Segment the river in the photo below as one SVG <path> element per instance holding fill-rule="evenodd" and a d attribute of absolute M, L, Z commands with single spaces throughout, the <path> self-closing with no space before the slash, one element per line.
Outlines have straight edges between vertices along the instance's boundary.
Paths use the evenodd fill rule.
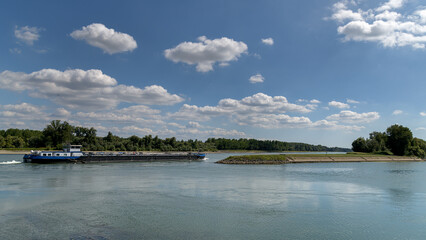
<path fill-rule="evenodd" d="M 6 239 L 305 239 L 426 239 L 426 162 L 389 163 L 318 163 L 275 165 L 222 165 L 213 163 L 231 154 L 208 154 L 206 161 L 196 162 L 113 163 L 103 164 L 62 164 L 42 165 L 21 163 L 22 155 L 0 155 L 0 239 Z"/>

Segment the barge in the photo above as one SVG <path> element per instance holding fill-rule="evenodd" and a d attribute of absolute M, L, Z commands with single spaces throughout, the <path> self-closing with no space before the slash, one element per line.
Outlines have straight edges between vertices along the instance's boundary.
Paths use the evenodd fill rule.
<path fill-rule="evenodd" d="M 91 163 L 114 162 L 139 162 L 162 161 L 181 161 L 202 160 L 206 157 L 204 153 L 169 153 L 147 154 L 137 152 L 127 153 L 122 152 L 120 153 L 87 153 L 81 151 L 81 145 L 68 145 L 61 151 L 31 151 L 31 154 L 25 154 L 23 158 L 25 163 Z"/>

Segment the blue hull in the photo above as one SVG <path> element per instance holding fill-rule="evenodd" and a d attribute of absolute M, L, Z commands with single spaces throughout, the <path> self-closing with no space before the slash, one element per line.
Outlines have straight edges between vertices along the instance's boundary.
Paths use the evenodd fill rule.
<path fill-rule="evenodd" d="M 26 154 L 23 159 L 25 163 L 56 163 L 73 162 L 81 157 L 79 156 L 42 156 Z"/>
<path fill-rule="evenodd" d="M 135 155 L 95 155 L 73 156 L 46 156 L 34 155 L 28 154 L 24 156 L 24 162 L 29 163 L 45 163 L 43 164 L 52 163 L 83 163 L 110 162 L 120 162 L 149 161 L 177 161 L 182 160 L 186 161 L 197 160 L 201 160 L 205 158 L 205 154 L 199 153 L 201 154 L 157 154 Z"/>

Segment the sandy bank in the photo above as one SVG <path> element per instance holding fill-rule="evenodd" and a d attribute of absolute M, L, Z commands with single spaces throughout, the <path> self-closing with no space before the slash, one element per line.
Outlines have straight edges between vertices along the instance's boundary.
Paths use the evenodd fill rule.
<path fill-rule="evenodd" d="M 13 150 L 13 151 L 11 150 L 0 150 L 0 154 L 10 154 L 21 155 L 28 154 L 31 152 L 28 150 L 19 151 Z"/>

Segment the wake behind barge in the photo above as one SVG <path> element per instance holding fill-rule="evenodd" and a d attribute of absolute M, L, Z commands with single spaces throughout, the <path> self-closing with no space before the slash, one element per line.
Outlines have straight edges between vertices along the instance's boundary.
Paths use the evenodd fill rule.
<path fill-rule="evenodd" d="M 205 153 L 189 153 L 185 154 L 181 153 L 169 154 L 164 153 L 154 154 L 129 153 L 119 153 L 115 154 L 111 153 L 86 153 L 81 151 L 81 145 L 67 145 L 63 151 L 31 151 L 31 154 L 25 154 L 23 158 L 25 163 L 42 163 L 46 164 L 49 163 L 92 163 L 115 162 L 139 162 L 162 161 L 182 161 L 201 160 L 205 158 Z"/>

